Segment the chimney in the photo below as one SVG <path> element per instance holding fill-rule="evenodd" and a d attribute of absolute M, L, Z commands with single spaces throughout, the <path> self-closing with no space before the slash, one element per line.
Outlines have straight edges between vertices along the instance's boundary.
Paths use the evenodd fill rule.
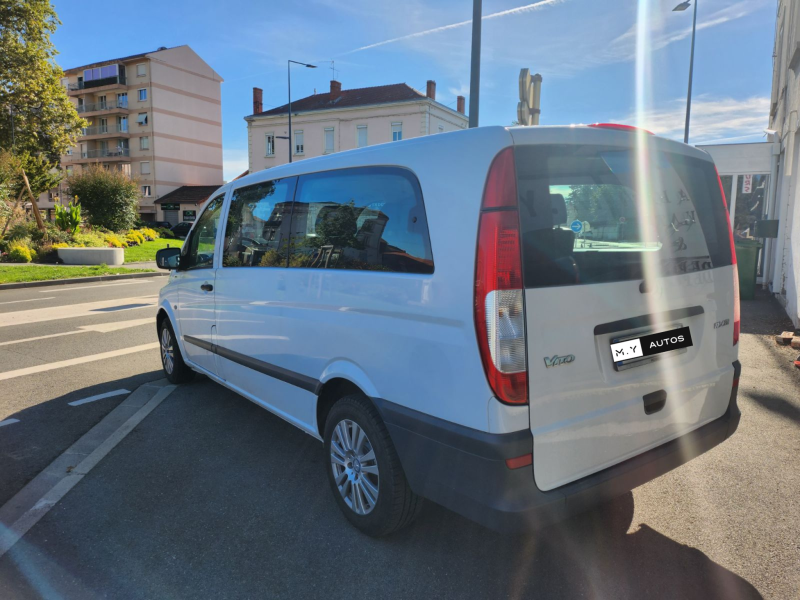
<path fill-rule="evenodd" d="M 253 114 L 257 114 L 263 112 L 263 106 L 262 101 L 263 91 L 261 88 L 253 87 Z"/>
<path fill-rule="evenodd" d="M 335 100 L 341 96 L 342 91 L 341 82 L 334 80 L 330 80 L 330 99 L 331 101 Z"/>
<path fill-rule="evenodd" d="M 465 97 L 463 96 L 457 96 L 457 111 L 462 114 L 465 114 Z"/>
<path fill-rule="evenodd" d="M 436 82 L 433 80 L 427 80 L 426 96 L 432 100 L 436 100 Z"/>

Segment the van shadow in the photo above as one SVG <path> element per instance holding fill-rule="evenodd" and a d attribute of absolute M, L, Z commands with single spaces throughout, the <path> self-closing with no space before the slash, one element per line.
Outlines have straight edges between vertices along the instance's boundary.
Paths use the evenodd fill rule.
<path fill-rule="evenodd" d="M 749 392 L 747 398 L 754 401 L 764 408 L 776 414 L 793 421 L 797 424 L 800 424 L 800 408 L 790 403 L 786 399 L 774 394 L 769 394 Z"/>
<path fill-rule="evenodd" d="M 529 535 L 511 538 L 484 529 L 442 508 L 428 504 L 425 513 L 415 527 L 398 535 L 397 543 L 418 543 L 420 539 L 445 540 L 453 550 L 452 559 L 460 561 L 466 558 L 472 573 L 484 572 L 488 578 L 483 597 L 544 598 L 716 599 L 756 599 L 762 596 L 749 582 L 711 560 L 700 550 L 678 543 L 645 524 L 628 533 L 634 514 L 633 494 L 629 492 L 616 500 L 557 525 Z M 462 590 L 465 596 L 482 597 L 476 588 Z"/>
<path fill-rule="evenodd" d="M 16 419 L 20 422 L 5 426 L 0 431 L 0 507 L 40 472 L 126 398 L 128 394 L 114 396 L 78 406 L 69 406 L 71 402 L 122 389 L 134 392 L 140 385 L 163 378 L 163 371 L 156 370 L 132 376 L 85 387 L 62 395 L 0 418 L 0 420 Z M 46 394 L 38 391 L 30 392 Z"/>

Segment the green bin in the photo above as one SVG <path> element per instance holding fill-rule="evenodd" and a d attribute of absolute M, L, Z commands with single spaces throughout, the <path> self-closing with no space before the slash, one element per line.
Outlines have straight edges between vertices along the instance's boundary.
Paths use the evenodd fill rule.
<path fill-rule="evenodd" d="M 763 246 L 761 242 L 754 240 L 741 240 L 734 243 L 737 260 L 739 282 L 740 300 L 753 300 L 755 296 L 759 251 Z"/>

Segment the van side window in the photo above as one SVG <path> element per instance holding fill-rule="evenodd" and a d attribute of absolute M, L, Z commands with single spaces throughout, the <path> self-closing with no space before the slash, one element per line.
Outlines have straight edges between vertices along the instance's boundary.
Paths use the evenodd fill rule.
<path fill-rule="evenodd" d="M 300 177 L 292 215 L 292 240 L 290 267 L 327 268 L 430 274 L 434 268 L 424 207 L 418 181 L 410 171 L 395 167 L 364 167 L 311 174 Z"/>
<path fill-rule="evenodd" d="M 212 268 L 213 262 L 216 234 L 219 225 L 220 213 L 224 199 L 224 193 L 210 200 L 183 247 L 181 261 L 181 270 Z"/>
<path fill-rule="evenodd" d="M 224 267 L 286 267 L 288 247 L 291 203 L 297 179 L 293 177 L 265 182 L 237 189 L 233 193 L 226 225 L 222 261 Z"/>

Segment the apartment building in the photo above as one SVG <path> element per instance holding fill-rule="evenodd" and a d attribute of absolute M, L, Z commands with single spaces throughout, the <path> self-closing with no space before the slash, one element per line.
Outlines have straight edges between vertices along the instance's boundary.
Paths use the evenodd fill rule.
<path fill-rule="evenodd" d="M 347 90 L 343 90 L 340 82 L 332 79 L 329 92 L 309 96 L 292 101 L 292 124 L 291 141 L 288 126 L 288 104 L 264 111 L 262 103 L 263 91 L 259 88 L 253 88 L 253 114 L 247 116 L 249 173 L 289 162 L 289 142 L 294 161 L 345 150 L 467 128 L 469 120 L 465 114 L 465 98 L 458 96 L 455 110 L 436 101 L 436 82 L 428 80 L 425 95 L 404 83 Z"/>
<path fill-rule="evenodd" d="M 183 45 L 99 62 L 65 70 L 62 81 L 79 114 L 89 122 L 78 142 L 61 160 L 62 168 L 71 174 L 96 163 L 108 169 L 118 169 L 137 179 L 140 187 L 140 214 L 143 221 L 168 220 L 156 200 L 183 186 L 216 186 L 222 184 L 221 77 L 187 45 Z M 51 194 L 40 207 L 52 211 L 55 194 Z M 168 216 L 174 219 L 177 212 L 171 202 Z M 193 202 L 187 211 L 196 208 Z"/>

